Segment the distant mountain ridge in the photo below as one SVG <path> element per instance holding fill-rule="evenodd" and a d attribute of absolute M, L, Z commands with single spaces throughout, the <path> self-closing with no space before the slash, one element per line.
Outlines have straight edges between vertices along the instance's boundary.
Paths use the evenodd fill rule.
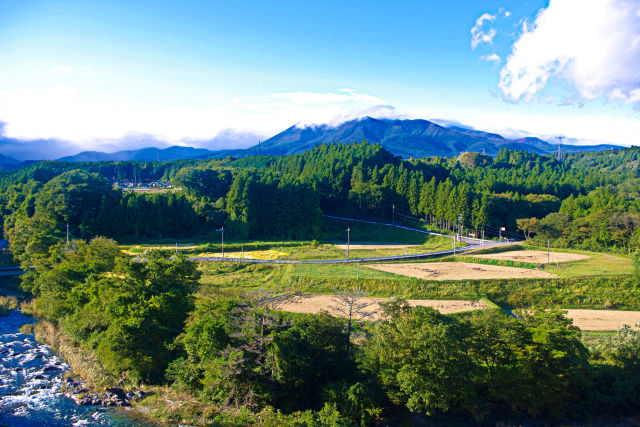
<path fill-rule="evenodd" d="M 356 141 L 366 140 L 379 143 L 392 153 L 406 158 L 435 156 L 454 157 L 463 152 L 484 152 L 489 155 L 495 156 L 501 148 L 524 150 L 540 154 L 552 154 L 557 152 L 558 146 L 534 137 L 507 139 L 498 134 L 469 129 L 459 126 L 445 127 L 427 120 L 418 119 L 414 120 L 380 119 L 367 117 L 349 121 L 337 126 L 322 125 L 316 126 L 293 126 L 255 146 L 245 149 L 220 150 L 216 151 L 185 146 L 173 146 L 166 148 L 151 147 L 107 153 L 96 151 L 85 151 L 72 156 L 64 156 L 58 161 L 75 162 L 126 161 L 170 161 L 182 159 L 201 159 L 231 156 L 298 154 L 324 142 L 350 143 Z M 599 151 L 622 147 L 606 144 L 585 146 L 565 144 L 562 149 L 567 152 Z M 19 161 L 10 157 L 0 155 L 0 170 L 7 170 L 21 167 Z"/>
<path fill-rule="evenodd" d="M 21 161 L 9 156 L 7 156 L 0 154 L 0 171 L 8 171 L 18 169 L 29 165 L 35 163 L 32 161 Z"/>
<path fill-rule="evenodd" d="M 379 143 L 391 152 L 402 157 L 418 157 L 437 156 L 452 157 L 464 152 L 482 152 L 494 156 L 504 147 L 543 154 L 551 154 L 557 151 L 558 146 L 534 137 L 515 139 L 506 139 L 498 134 L 457 127 L 447 128 L 423 119 L 411 120 L 376 119 L 368 117 L 344 123 L 334 128 L 324 125 L 316 127 L 303 127 L 293 126 L 260 144 L 259 151 L 264 154 L 296 154 L 324 142 L 352 142 L 364 139 Z M 622 148 L 612 145 L 603 144 L 590 146 L 563 145 L 563 151 L 568 152 L 600 151 L 612 148 Z M 254 155 L 258 150 L 258 146 L 249 149 Z"/>
<path fill-rule="evenodd" d="M 0 164 L 2 164 L 7 165 L 20 163 L 20 161 L 14 158 L 0 154 Z"/>
<path fill-rule="evenodd" d="M 172 146 L 164 149 L 154 147 L 150 147 L 134 150 L 125 150 L 112 153 L 107 153 L 95 151 L 85 151 L 72 156 L 68 156 L 58 159 L 59 161 L 74 162 L 89 162 L 112 161 L 169 161 L 181 159 L 196 158 L 209 156 L 213 152 L 208 149 L 179 146 Z"/>

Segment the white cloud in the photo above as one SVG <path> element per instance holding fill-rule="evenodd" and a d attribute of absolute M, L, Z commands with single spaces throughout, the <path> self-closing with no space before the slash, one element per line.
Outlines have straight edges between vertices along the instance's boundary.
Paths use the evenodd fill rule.
<path fill-rule="evenodd" d="M 507 18 L 511 16 L 512 14 L 512 12 L 508 10 L 503 7 L 500 7 L 498 13 Z"/>
<path fill-rule="evenodd" d="M 83 150 L 107 148 L 111 151 L 130 147 L 131 135 L 144 135 L 150 142 L 153 138 L 173 144 L 181 144 L 197 142 L 204 146 L 220 148 L 236 148 L 259 138 L 267 138 L 296 123 L 310 124 L 335 123 L 367 115 L 382 117 L 392 114 L 385 100 L 350 89 L 322 93 L 312 92 L 283 92 L 250 98 L 218 99 L 209 99 L 205 104 L 197 106 L 168 106 L 140 100 L 123 99 L 99 88 L 75 87 L 71 84 L 60 84 L 48 89 L 34 88 L 12 89 L 0 92 L 0 120 L 7 122 L 4 131 L 6 136 L 25 140 L 53 138 L 72 142 Z M 235 133 L 231 138 L 230 129 Z"/>
<path fill-rule="evenodd" d="M 489 62 L 499 63 L 501 60 L 500 56 L 495 53 L 490 53 L 492 54 L 485 55 L 480 58 L 483 60 Z"/>
<path fill-rule="evenodd" d="M 523 32 L 512 47 L 512 51 L 500 73 L 499 87 L 506 99 L 515 101 L 522 100 L 529 101 L 554 78 L 568 83 L 571 91 L 575 91 L 581 100 L 591 100 L 601 97 L 625 103 L 637 103 L 640 99 L 640 0 L 551 0 L 548 8 L 541 10 L 532 26 L 523 21 Z"/>
<path fill-rule="evenodd" d="M 475 110 L 459 110 L 443 113 L 448 117 L 452 117 L 469 126 L 485 131 L 498 133 L 509 138 L 518 138 L 524 136 L 537 136 L 548 141 L 553 142 L 552 136 L 565 136 L 573 139 L 567 143 L 588 144 L 606 143 L 629 146 L 638 144 L 640 140 L 640 129 L 637 119 L 620 114 L 602 114 L 595 112 L 583 112 L 579 114 L 554 114 L 526 111 L 515 111 L 489 110 L 482 112 Z M 556 111 L 563 107 L 555 107 Z"/>
<path fill-rule="evenodd" d="M 492 44 L 494 38 L 496 34 L 496 30 L 494 28 L 490 28 L 487 30 L 484 29 L 486 23 L 490 23 L 495 21 L 496 16 L 488 13 L 485 13 L 476 20 L 475 24 L 470 31 L 472 36 L 471 41 L 471 46 L 474 50 L 479 44 L 484 43 Z"/>

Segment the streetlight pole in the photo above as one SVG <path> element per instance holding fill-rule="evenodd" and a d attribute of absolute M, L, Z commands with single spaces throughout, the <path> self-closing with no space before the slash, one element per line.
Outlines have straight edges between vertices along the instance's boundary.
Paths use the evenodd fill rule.
<path fill-rule="evenodd" d="M 66 242 L 69 243 L 69 225 L 67 222 L 66 227 Z"/>
<path fill-rule="evenodd" d="M 347 233 L 347 252 L 346 257 L 348 260 L 350 253 L 350 231 L 351 231 L 349 227 L 346 229 Z"/>
<path fill-rule="evenodd" d="M 222 257 L 224 260 L 224 226 L 217 230 L 221 232 L 221 247 Z"/>
<path fill-rule="evenodd" d="M 392 224 L 395 224 L 395 204 L 392 204 Z"/>

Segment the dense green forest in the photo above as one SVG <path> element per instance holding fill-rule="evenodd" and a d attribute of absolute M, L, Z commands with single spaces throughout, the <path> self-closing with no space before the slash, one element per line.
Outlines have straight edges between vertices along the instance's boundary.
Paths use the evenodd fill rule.
<path fill-rule="evenodd" d="M 517 422 L 524 420 L 569 420 L 637 414 L 640 403 L 640 332 L 628 330 L 585 338 L 560 312 L 538 307 L 513 311 L 513 317 L 496 308 L 447 316 L 425 307 L 411 308 L 402 300 L 391 300 L 380 322 L 349 322 L 326 315 L 298 315 L 277 311 L 278 304 L 294 295 L 262 292 L 232 294 L 212 291 L 196 299 L 201 270 L 183 256 L 164 251 L 151 251 L 141 255 L 147 262 L 136 262 L 122 254 L 116 240 L 210 237 L 223 225 L 230 240 L 318 238 L 324 214 L 357 216 L 454 230 L 461 215 L 464 230 L 496 237 L 504 226 L 504 236 L 550 241 L 557 246 L 620 252 L 638 250 L 640 212 L 638 149 L 569 155 L 565 160 L 505 149 L 494 158 L 471 152 L 452 159 L 436 158 L 401 160 L 377 144 L 322 144 L 300 155 L 154 163 L 115 163 L 75 164 L 44 162 L 0 175 L 0 216 L 13 255 L 26 271 L 20 278 L 35 314 L 53 323 L 78 347 L 91 352 L 114 379 L 131 384 L 157 384 L 198 403 L 172 421 L 276 425 L 367 425 L 428 415 L 435 424 Z M 175 189 L 149 194 L 120 190 L 114 182 L 169 180 Z M 623 276 L 620 287 L 636 287 L 640 276 L 640 257 L 635 255 L 637 274 Z M 500 298 L 509 304 L 508 287 L 497 284 Z M 599 281 L 603 287 L 617 278 Z M 67 223 L 72 237 L 66 242 Z"/>
<path fill-rule="evenodd" d="M 475 153 L 465 153 L 454 159 L 436 158 L 401 160 L 378 145 L 363 142 L 350 144 L 322 144 L 300 155 L 255 157 L 146 163 L 123 162 L 79 163 L 42 162 L 21 170 L 0 174 L 0 213 L 5 233 L 16 244 L 29 241 L 22 229 L 38 229 L 51 236 L 61 236 L 68 222 L 72 236 L 86 239 L 98 235 L 124 240 L 207 235 L 224 225 L 230 239 L 278 238 L 301 239 L 317 238 L 322 214 L 336 214 L 415 223 L 419 221 L 442 229 L 453 230 L 461 219 L 463 231 L 490 237 L 532 238 L 542 241 L 550 240 L 555 246 L 624 252 L 638 248 L 640 215 L 639 172 L 639 149 L 569 155 L 562 163 L 552 157 L 504 149 L 495 158 Z M 148 194 L 123 191 L 112 187 L 114 182 L 168 180 L 183 191 Z"/>

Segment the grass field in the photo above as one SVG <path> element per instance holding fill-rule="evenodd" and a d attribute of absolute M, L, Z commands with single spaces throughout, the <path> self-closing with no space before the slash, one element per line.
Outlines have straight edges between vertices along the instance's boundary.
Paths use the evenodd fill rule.
<path fill-rule="evenodd" d="M 404 255 L 445 250 L 451 248 L 451 240 L 445 237 L 425 234 L 373 224 L 325 219 L 319 240 L 299 241 L 234 241 L 225 233 L 225 256 L 240 258 L 243 252 L 254 259 L 313 260 L 345 259 L 347 251 L 336 246 L 346 244 L 346 227 L 350 228 L 351 241 L 360 243 L 375 242 L 384 247 L 384 243 L 410 245 L 405 248 L 391 247 L 372 249 L 352 249 L 349 258 L 365 258 Z M 194 241 L 178 242 L 177 251 L 192 256 L 221 256 L 221 245 L 219 241 Z M 141 255 L 145 250 L 154 249 L 176 250 L 176 244 L 164 240 L 160 242 L 142 242 L 131 245 L 121 245 L 121 250 L 130 255 Z M 269 255 L 252 253 L 257 251 L 272 251 Z M 276 252 L 281 253 L 276 257 L 270 256 Z"/>
<path fill-rule="evenodd" d="M 630 258 L 616 255 L 588 252 L 581 252 L 591 257 L 587 259 L 563 263 L 556 265 L 551 264 L 545 267 L 545 271 L 556 275 L 560 277 L 577 277 L 593 275 L 608 275 L 631 274 L 633 271 L 632 263 Z"/>
<path fill-rule="evenodd" d="M 640 310 L 640 288 L 631 274 L 574 277 L 551 279 L 510 279 L 429 281 L 373 270 L 363 265 L 351 264 L 317 265 L 309 264 L 285 265 L 227 263 L 202 263 L 199 268 L 203 273 L 199 294 L 203 296 L 219 294 L 236 294 L 261 288 L 268 289 L 278 292 L 299 292 L 319 294 L 327 294 L 344 289 L 360 289 L 375 297 L 389 297 L 396 296 L 410 299 L 459 300 L 478 300 L 485 298 L 504 308 L 528 307 L 533 306 L 584 309 L 607 309 Z"/>
<path fill-rule="evenodd" d="M 388 297 L 397 296 L 410 299 L 449 300 L 490 300 L 504 308 L 531 307 L 558 307 L 568 309 L 611 309 L 640 310 L 640 292 L 633 276 L 630 257 L 555 248 L 554 252 L 586 255 L 586 259 L 544 265 L 507 259 L 475 258 L 471 256 L 448 257 L 410 262 L 410 264 L 423 263 L 461 262 L 533 269 L 557 276 L 549 278 L 475 280 L 478 276 L 471 275 L 459 280 L 435 281 L 403 276 L 370 268 L 365 264 L 337 264 L 315 265 L 311 264 L 279 265 L 230 263 L 201 263 L 199 267 L 203 274 L 198 295 L 204 297 L 220 294 L 236 294 L 261 288 L 282 292 L 301 292 L 315 294 L 330 294 L 342 289 L 363 289 L 370 297 Z M 277 259 L 344 259 L 345 251 L 335 246 L 346 241 L 346 227 L 350 227 L 352 243 L 368 242 L 416 245 L 406 248 L 408 254 L 448 249 L 451 243 L 449 239 L 383 226 L 335 220 L 326 220 L 319 241 L 263 241 L 243 242 L 225 241 L 225 253 L 234 253 L 271 250 L 281 252 Z M 191 255 L 220 252 L 220 243 L 194 240 L 180 242 L 178 249 Z M 405 248 L 392 247 L 377 249 L 356 249 L 351 251 L 351 258 L 383 256 L 404 254 Z M 175 244 L 165 241 L 122 247 L 133 253 L 140 253 L 149 248 L 156 247 L 175 250 Z M 517 249 L 540 250 L 544 248 L 521 245 L 504 248 L 490 248 L 476 252 L 481 254 L 505 252 Z"/>

